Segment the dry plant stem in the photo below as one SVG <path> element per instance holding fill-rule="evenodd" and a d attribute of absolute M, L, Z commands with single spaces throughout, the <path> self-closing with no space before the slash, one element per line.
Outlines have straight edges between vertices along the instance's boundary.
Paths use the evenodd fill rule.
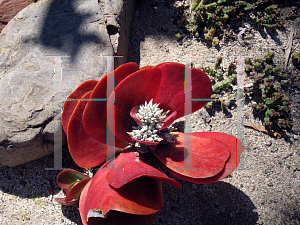
<path fill-rule="evenodd" d="M 285 54 L 285 72 L 288 64 L 288 63 L 292 47 L 293 39 L 297 26 L 298 24 L 299 26 L 299 19 L 295 20 L 292 28 L 290 34 L 286 49 Z"/>

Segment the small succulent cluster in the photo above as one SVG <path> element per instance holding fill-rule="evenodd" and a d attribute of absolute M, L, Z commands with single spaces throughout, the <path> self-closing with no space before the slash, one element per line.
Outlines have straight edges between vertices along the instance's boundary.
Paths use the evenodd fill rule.
<path fill-rule="evenodd" d="M 235 63 L 231 62 L 227 69 L 222 68 L 221 65 L 222 61 L 222 57 L 218 57 L 216 62 L 214 68 L 208 67 L 210 66 L 204 67 L 199 68 L 204 71 L 209 77 L 213 86 L 212 87 L 213 93 L 214 93 L 211 97 L 211 98 L 216 99 L 218 99 L 219 95 L 222 91 L 225 92 L 230 92 L 230 88 L 232 91 L 232 85 L 235 85 L 237 81 L 236 71 L 236 67 Z M 222 101 L 222 105 L 225 106 L 229 106 L 231 102 L 230 98 L 231 99 L 234 99 L 233 95 L 232 97 Z M 213 103 L 214 102 L 210 102 L 206 105 L 206 109 L 212 107 Z"/>
<path fill-rule="evenodd" d="M 134 126 L 132 132 L 127 132 L 131 137 L 137 140 L 145 142 L 160 142 L 164 140 L 169 141 L 167 142 L 172 142 L 172 135 L 168 132 L 174 129 L 172 126 L 169 128 L 161 130 L 160 129 L 163 125 L 169 111 L 165 112 L 164 113 L 162 109 L 158 108 L 159 104 L 153 104 L 153 99 L 151 99 L 148 104 L 146 101 L 145 104 L 141 105 L 138 111 L 135 115 L 141 122 L 141 126 Z M 136 141 L 135 146 L 137 148 L 147 148 L 141 143 Z"/>
<path fill-rule="evenodd" d="M 264 113 L 264 125 L 269 127 L 275 124 L 279 127 L 285 129 L 290 129 L 292 126 L 292 120 L 290 116 L 290 103 L 287 96 L 283 95 L 280 91 L 281 89 L 286 87 L 288 83 L 287 75 L 283 73 L 279 66 L 275 66 L 273 63 L 274 53 L 270 52 L 263 57 L 261 56 L 257 56 L 252 59 L 248 57 L 245 61 L 245 70 L 249 76 L 251 76 L 254 80 L 252 87 L 245 87 L 245 92 L 247 96 L 253 95 L 251 96 L 261 102 L 252 101 L 252 106 L 255 111 L 259 112 Z"/>
<path fill-rule="evenodd" d="M 300 53 L 298 52 L 299 53 L 294 53 L 292 56 L 292 60 L 294 65 L 297 66 L 299 66 L 300 64 Z"/>
<path fill-rule="evenodd" d="M 249 15 L 251 19 L 251 23 L 256 25 L 263 26 L 267 28 L 278 28 L 282 23 L 279 14 L 279 10 L 277 5 L 272 4 L 273 0 L 254 0 L 244 1 L 222 0 L 194 0 L 191 9 L 195 12 L 194 16 L 190 20 L 191 24 L 187 26 L 193 32 L 197 31 L 198 26 L 204 26 L 204 36 L 206 40 L 212 41 L 215 46 L 219 44 L 217 37 L 214 37 L 218 27 L 222 29 L 223 24 L 240 18 Z"/>

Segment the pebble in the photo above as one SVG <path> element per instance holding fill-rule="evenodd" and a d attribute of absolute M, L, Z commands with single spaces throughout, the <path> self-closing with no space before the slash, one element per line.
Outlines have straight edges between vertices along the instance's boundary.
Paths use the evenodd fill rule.
<path fill-rule="evenodd" d="M 271 146 L 272 145 L 272 141 L 267 141 L 266 144 L 266 146 Z"/>
<path fill-rule="evenodd" d="M 204 109 L 201 111 L 203 120 L 207 123 L 209 123 L 211 120 L 211 118 L 207 111 Z"/>
<path fill-rule="evenodd" d="M 294 135 L 294 139 L 297 140 L 298 140 L 298 135 Z"/>

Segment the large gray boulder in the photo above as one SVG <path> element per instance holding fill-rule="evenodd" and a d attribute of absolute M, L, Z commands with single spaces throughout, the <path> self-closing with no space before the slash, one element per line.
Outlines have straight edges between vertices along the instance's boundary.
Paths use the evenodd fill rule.
<path fill-rule="evenodd" d="M 103 0 L 99 1 L 95 0 L 41 0 L 25 8 L 12 19 L 0 34 L 0 166 L 15 166 L 41 157 L 53 152 L 55 143 L 55 134 L 62 134 L 60 121 L 62 98 L 68 97 L 82 82 L 92 79 L 99 80 L 107 71 L 107 56 L 118 55 L 124 55 L 115 61 L 115 67 L 126 61 L 129 40 L 130 26 L 133 14 L 135 0 Z"/>

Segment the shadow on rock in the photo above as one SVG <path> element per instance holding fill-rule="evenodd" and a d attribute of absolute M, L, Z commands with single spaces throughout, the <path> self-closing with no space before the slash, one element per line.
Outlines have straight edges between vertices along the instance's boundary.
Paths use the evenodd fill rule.
<path fill-rule="evenodd" d="M 221 181 L 216 183 L 203 185 L 198 184 L 194 184 L 184 181 L 178 180 L 183 185 L 183 189 L 176 188 L 163 184 L 163 188 L 165 204 L 159 212 L 157 217 L 153 224 L 153 225 L 166 224 L 177 224 L 188 225 L 192 224 L 203 225 L 241 225 L 239 224 L 248 225 L 255 225 L 259 217 L 257 213 L 253 211 L 255 207 L 250 198 L 240 190 L 230 184 Z"/>
<path fill-rule="evenodd" d="M 59 0 L 53 0 L 50 6 L 46 17 L 45 18 L 42 30 L 39 39 L 42 45 L 56 49 L 61 50 L 63 54 L 69 55 L 71 58 L 71 62 L 74 62 L 77 54 L 80 49 L 80 46 L 87 42 L 93 42 L 99 44 L 101 43 L 101 39 L 96 34 L 88 33 L 82 26 L 85 20 L 92 16 L 91 14 L 86 14 L 80 13 L 76 11 L 76 6 L 77 0 L 67 0 L 63 1 Z"/>

